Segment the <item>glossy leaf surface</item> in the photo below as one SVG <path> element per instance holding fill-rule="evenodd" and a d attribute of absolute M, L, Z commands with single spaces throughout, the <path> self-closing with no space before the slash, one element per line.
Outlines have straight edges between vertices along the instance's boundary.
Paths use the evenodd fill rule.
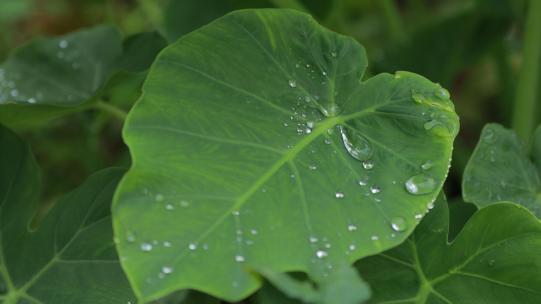
<path fill-rule="evenodd" d="M 483 130 L 479 141 L 474 152 L 469 161 L 465 170 L 462 188 L 465 201 L 471 202 L 482 208 L 498 201 L 511 201 L 522 205 L 541 218 L 541 199 L 539 195 L 541 188 L 541 181 L 539 175 L 540 167 L 532 162 L 529 158 L 522 143 L 513 131 L 507 129 L 497 124 L 488 124 Z M 541 142 L 541 132 L 538 128 L 533 140 L 534 147 L 538 147 Z M 539 150 L 534 148 L 534 159 L 539 158 Z"/>
<path fill-rule="evenodd" d="M 403 244 L 396 248 L 378 255 L 361 260 L 357 265 L 362 275 L 372 287 L 373 296 L 368 303 L 480 303 L 537 303 L 541 301 L 541 265 L 539 257 L 541 250 L 541 222 L 532 214 L 522 207 L 509 203 L 498 203 L 482 209 L 473 215 L 453 242 L 448 244 L 448 212 L 446 203 L 442 200 L 437 202 L 434 210 L 427 215 L 409 239 Z"/>
<path fill-rule="evenodd" d="M 261 280 L 253 269 L 269 269 L 276 272 L 306 271 L 313 280 L 320 283 L 357 259 L 397 245 L 407 237 L 436 196 L 447 174 L 452 143 L 458 129 L 458 120 L 446 90 L 422 77 L 411 73 L 381 74 L 361 83 L 367 60 L 363 47 L 352 39 L 324 29 L 307 15 L 289 10 L 246 10 L 233 13 L 185 36 L 162 52 L 149 73 L 142 98 L 128 117 L 124 137 L 132 152 L 134 164 L 117 192 L 114 206 L 115 228 L 124 269 L 141 300 L 155 299 L 179 289 L 192 288 L 232 301 L 246 297 L 260 287 Z"/>
<path fill-rule="evenodd" d="M 30 229 L 33 217 L 37 211 L 39 190 L 38 168 L 27 146 L 14 134 L 0 126 L 0 145 L 2 149 L 0 156 L 0 223 L 0 302 L 6 304 L 37 303 L 82 303 L 95 304 L 126 303 L 135 299 L 119 264 L 113 241 L 110 208 L 113 193 L 124 170 L 114 169 L 106 170 L 96 174 L 80 187 L 60 200 L 36 229 Z"/>

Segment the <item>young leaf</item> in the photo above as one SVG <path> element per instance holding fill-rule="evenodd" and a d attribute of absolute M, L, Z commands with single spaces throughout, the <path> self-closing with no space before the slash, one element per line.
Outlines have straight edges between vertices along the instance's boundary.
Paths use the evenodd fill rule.
<path fill-rule="evenodd" d="M 498 201 L 511 201 L 524 206 L 541 218 L 541 199 L 538 194 L 541 189 L 541 181 L 539 175 L 539 166 L 534 165 L 527 155 L 520 141 L 514 132 L 496 124 L 487 124 L 483 130 L 479 141 L 465 169 L 462 188 L 464 200 L 476 204 L 480 209 Z M 535 147 L 541 142 L 541 132 L 538 128 L 533 140 Z"/>
<path fill-rule="evenodd" d="M 446 90 L 422 77 L 411 73 L 381 74 L 361 83 L 366 64 L 365 50 L 355 41 L 322 28 L 308 15 L 289 10 L 245 10 L 232 13 L 185 36 L 163 51 L 153 66 L 145 84 L 143 96 L 129 116 L 123 135 L 132 152 L 134 165 L 118 189 L 114 205 L 114 224 L 124 268 L 139 298 L 145 301 L 158 298 L 179 289 L 192 288 L 232 301 L 244 298 L 260 287 L 261 281 L 253 270 L 262 268 L 277 272 L 304 271 L 317 283 L 323 283 L 340 266 L 397 245 L 406 238 L 437 194 L 447 173 L 453 140 L 458 128 L 458 120 Z"/>
<path fill-rule="evenodd" d="M 31 228 L 33 218 L 37 211 L 39 188 L 38 168 L 27 146 L 14 134 L 0 126 L 0 146 L 4 147 L 0 156 L 0 237 L 0 302 L 5 304 L 26 303 L 129 303 L 133 298 L 132 292 L 119 264 L 112 237 L 112 228 L 109 209 L 114 190 L 123 172 L 117 169 L 105 170 L 92 176 L 86 183 L 60 200 L 36 229 Z"/>
<path fill-rule="evenodd" d="M 452 243 L 448 243 L 448 211 L 444 200 L 440 199 L 433 211 L 428 214 L 407 241 L 398 247 L 378 255 L 361 260 L 357 265 L 361 273 L 372 288 L 373 296 L 368 303 L 533 303 L 539 303 L 541 299 L 541 264 L 539 260 L 541 249 L 541 222 L 532 214 L 522 207 L 509 203 L 498 203 L 477 211 Z"/>

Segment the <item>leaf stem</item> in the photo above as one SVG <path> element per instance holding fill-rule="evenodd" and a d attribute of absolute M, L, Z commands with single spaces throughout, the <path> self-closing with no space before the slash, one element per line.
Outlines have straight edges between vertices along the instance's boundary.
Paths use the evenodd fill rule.
<path fill-rule="evenodd" d="M 272 4 L 279 8 L 284 8 L 295 9 L 300 11 L 309 13 L 309 10 L 298 0 L 271 0 Z"/>
<path fill-rule="evenodd" d="M 380 5 L 385 17 L 390 37 L 392 41 L 397 41 L 401 39 L 404 35 L 402 20 L 398 9 L 395 0 L 381 0 L 377 2 L 380 4 Z"/>
<path fill-rule="evenodd" d="M 525 27 L 523 50 L 523 60 L 519 76 L 513 111 L 512 127 L 523 141 L 527 141 L 530 137 L 533 131 L 536 120 L 536 102 L 540 78 L 541 64 L 541 1 L 537 0 L 530 0 L 529 7 Z"/>
<path fill-rule="evenodd" d="M 101 100 L 94 104 L 94 108 L 103 111 L 116 118 L 122 122 L 124 122 L 127 116 L 127 113 L 121 109 L 115 106 L 105 102 Z"/>

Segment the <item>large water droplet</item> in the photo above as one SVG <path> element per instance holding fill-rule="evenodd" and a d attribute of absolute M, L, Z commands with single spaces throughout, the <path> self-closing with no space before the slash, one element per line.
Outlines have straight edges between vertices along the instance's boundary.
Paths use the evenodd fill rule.
<path fill-rule="evenodd" d="M 349 130 L 342 126 L 339 126 L 339 128 L 344 146 L 349 154 L 356 159 L 363 161 L 368 160 L 372 156 L 373 152 L 372 146 L 369 141 L 362 136 L 359 132 L 353 130 Z"/>
<path fill-rule="evenodd" d="M 427 194 L 432 192 L 436 189 L 436 184 L 435 180 L 431 177 L 424 174 L 419 174 L 409 178 L 405 183 L 405 187 L 408 192 L 416 195 Z"/>
<path fill-rule="evenodd" d="M 456 135 L 458 131 L 458 124 L 456 120 L 453 113 L 440 111 L 441 112 L 435 112 L 431 114 L 432 119 L 424 124 L 424 128 L 429 131 L 438 136 L 445 137 L 451 137 Z"/>
<path fill-rule="evenodd" d="M 391 219 L 391 227 L 394 231 L 401 232 L 407 229 L 407 223 L 404 218 L 400 217 L 395 217 Z"/>

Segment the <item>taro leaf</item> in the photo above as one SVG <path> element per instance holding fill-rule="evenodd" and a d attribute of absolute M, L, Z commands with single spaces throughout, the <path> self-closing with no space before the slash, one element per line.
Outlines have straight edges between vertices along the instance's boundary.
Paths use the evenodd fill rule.
<path fill-rule="evenodd" d="M 405 239 L 439 191 L 447 173 L 453 138 L 458 128 L 458 121 L 447 91 L 420 76 L 411 73 L 381 74 L 361 83 L 366 61 L 364 49 L 354 40 L 323 29 L 310 16 L 295 11 L 270 9 L 237 11 L 185 36 L 162 52 L 153 66 L 143 88 L 143 96 L 129 116 L 123 135 L 131 151 L 135 163 L 118 190 L 114 205 L 114 225 L 125 270 L 139 298 L 145 301 L 155 299 L 179 289 L 192 288 L 232 301 L 246 297 L 260 287 L 261 281 L 253 269 L 267 269 L 277 272 L 303 271 L 321 286 L 334 271 L 360 258 L 395 246 Z"/>
<path fill-rule="evenodd" d="M 480 140 L 475 149 L 465 169 L 462 188 L 465 201 L 475 203 L 480 209 L 498 201 L 511 201 L 524 206 L 541 218 L 541 200 L 540 196 L 541 184 L 538 169 L 529 159 L 521 142 L 514 132 L 496 124 L 488 124 L 483 129 Z M 534 146 L 541 142 L 541 133 L 538 129 L 534 138 Z"/>
<path fill-rule="evenodd" d="M 141 72 L 148 68 L 158 52 L 166 45 L 164 39 L 156 33 L 144 33 L 129 37 L 122 43 L 122 36 L 113 26 L 99 26 L 72 33 L 62 37 L 36 39 L 15 51 L 0 67 L 0 122 L 13 127 L 22 127 L 31 126 L 52 118 L 93 107 L 93 103 L 99 96 L 104 86 L 115 72 L 121 71 L 132 72 Z"/>
<path fill-rule="evenodd" d="M 35 230 L 30 228 L 33 217 L 37 213 L 39 188 L 38 168 L 27 146 L 11 132 L 0 126 L 0 145 L 3 149 L 0 155 L 0 222 L 0 302 L 5 304 L 26 303 L 104 303 L 129 303 L 133 298 L 132 292 L 119 264 L 113 241 L 110 213 L 110 205 L 114 190 L 124 170 L 110 169 L 96 174 L 80 187 L 60 200 Z"/>
<path fill-rule="evenodd" d="M 538 256 L 541 251 L 541 222 L 532 214 L 524 208 L 510 203 L 499 203 L 477 211 L 452 243 L 448 243 L 448 210 L 444 201 L 440 198 L 433 211 L 428 214 L 407 241 L 398 247 L 378 255 L 361 260 L 357 265 L 363 277 L 371 286 L 374 295 L 368 303 L 487 303 L 541 303 L 541 261 Z"/>

